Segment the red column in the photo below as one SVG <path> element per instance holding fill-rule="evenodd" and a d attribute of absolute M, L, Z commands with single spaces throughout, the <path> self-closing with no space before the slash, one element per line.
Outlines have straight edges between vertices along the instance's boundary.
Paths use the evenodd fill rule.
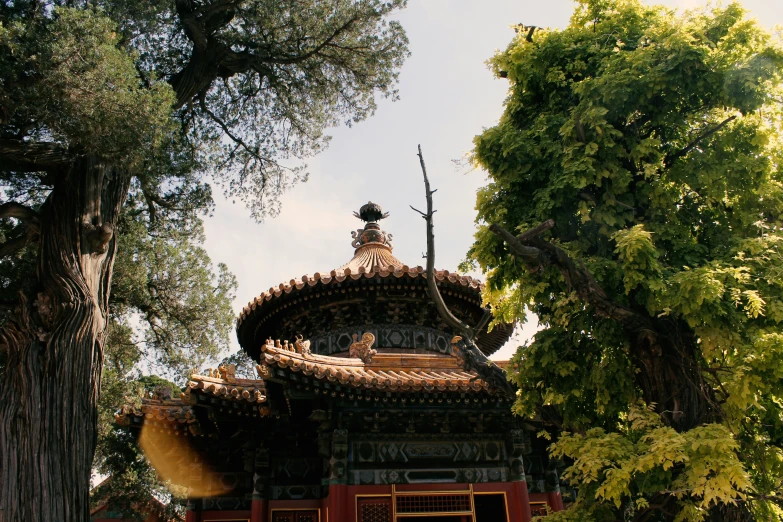
<path fill-rule="evenodd" d="M 186 511 L 185 522 L 198 522 L 197 513 L 192 507 L 188 506 L 187 510 Z"/>
<path fill-rule="evenodd" d="M 560 511 L 564 510 L 564 505 L 560 491 L 553 491 L 551 492 L 547 492 L 547 502 L 553 511 Z"/>
<path fill-rule="evenodd" d="M 347 508 L 348 496 L 347 486 L 342 484 L 333 484 L 329 486 L 328 505 L 329 515 L 330 521 L 343 521 L 347 520 L 348 510 Z"/>
<path fill-rule="evenodd" d="M 527 485 L 525 481 L 515 481 L 511 483 L 509 503 L 509 507 L 512 512 L 517 511 L 520 522 L 530 522 L 532 518 L 530 506 L 530 502 Z M 513 513 L 509 513 L 509 517 L 513 519 Z"/>
<path fill-rule="evenodd" d="M 250 522 L 267 522 L 268 507 L 268 503 L 266 499 L 257 499 L 253 498 L 251 505 L 251 515 Z"/>

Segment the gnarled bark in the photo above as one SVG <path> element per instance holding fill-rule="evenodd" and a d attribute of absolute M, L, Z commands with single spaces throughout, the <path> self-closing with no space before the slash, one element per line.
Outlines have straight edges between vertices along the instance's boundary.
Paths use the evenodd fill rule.
<path fill-rule="evenodd" d="M 96 437 L 96 405 L 98 400 L 108 307 L 111 272 L 116 250 L 114 225 L 128 191 L 130 178 L 127 174 L 105 166 L 95 158 L 83 158 L 58 174 L 55 187 L 40 211 L 40 243 L 37 279 L 26 294 L 22 294 L 12 317 L 0 333 L 0 339 L 7 353 L 7 359 L 0 383 L 0 522 L 42 521 L 89 521 L 89 482 Z"/>

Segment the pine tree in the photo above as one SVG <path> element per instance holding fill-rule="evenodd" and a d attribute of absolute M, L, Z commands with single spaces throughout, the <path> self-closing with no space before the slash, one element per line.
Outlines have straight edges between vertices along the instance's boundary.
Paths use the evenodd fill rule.
<path fill-rule="evenodd" d="M 397 71 L 407 54 L 407 40 L 399 24 L 387 18 L 406 1 L 350 0 L 153 0 L 76 2 L 13 0 L 0 4 L 0 177 L 4 183 L 0 216 L 7 219 L 0 255 L 32 255 L 36 270 L 24 272 L 16 263 L 14 277 L 20 284 L 0 334 L 0 347 L 4 360 L 0 386 L 0 511 L 4 520 L 88 520 L 90 466 L 93 460 L 102 365 L 111 316 L 110 297 L 114 283 L 125 284 L 138 273 L 113 281 L 113 269 L 122 241 L 122 213 L 130 192 L 153 222 L 162 211 L 195 209 L 208 183 L 220 186 L 232 197 L 244 201 L 258 220 L 277 211 L 279 194 L 307 173 L 297 160 L 319 152 L 328 142 L 325 127 L 362 120 L 374 112 L 376 96 L 396 97 Z M 148 314 L 151 339 L 158 341 L 155 323 L 161 321 L 173 328 L 187 328 L 188 315 L 159 317 L 155 296 L 132 295 L 142 314 Z M 168 255 L 182 261 L 183 251 L 151 236 L 139 255 L 159 255 L 152 263 L 165 263 Z M 174 346 L 172 357 L 180 356 L 184 346 Z"/>

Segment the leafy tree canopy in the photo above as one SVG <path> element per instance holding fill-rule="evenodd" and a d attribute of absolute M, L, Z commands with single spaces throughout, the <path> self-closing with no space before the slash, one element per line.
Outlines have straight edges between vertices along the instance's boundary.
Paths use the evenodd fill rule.
<path fill-rule="evenodd" d="M 783 213 L 783 121 L 781 117 L 783 48 L 737 5 L 680 13 L 634 0 L 580 0 L 567 29 L 546 30 L 520 26 L 510 46 L 490 61 L 495 74 L 511 81 L 502 119 L 475 139 L 474 161 L 489 172 L 490 183 L 477 194 L 478 232 L 468 258 L 488 273 L 487 297 L 502 320 L 524 319 L 527 308 L 538 316 L 543 329 L 515 354 L 513 378 L 521 388 L 514 410 L 524 416 L 542 415 L 566 432 L 551 448 L 554 457 L 566 457 L 571 464 L 564 476 L 580 491 L 575 509 L 548 517 L 552 520 L 781 520 L 783 510 L 783 332 L 782 223 Z"/>
<path fill-rule="evenodd" d="M 87 518 L 87 486 L 93 451 L 97 407 L 105 437 L 110 409 L 126 393 L 140 366 L 161 370 L 179 383 L 184 370 L 215 356 L 226 343 L 234 281 L 224 266 L 214 270 L 202 247 L 201 215 L 211 207 L 211 186 L 221 187 L 228 196 L 243 201 L 257 220 L 277 213 L 280 193 L 307 174 L 301 161 L 328 145 L 327 129 L 340 123 L 351 124 L 373 114 L 378 96 L 395 98 L 399 67 L 408 53 L 404 30 L 388 17 L 406 4 L 405 0 L 130 0 L 67 1 L 11 0 L 0 3 L 0 214 L 0 296 L 4 309 L 0 348 L 0 507 L 9 520 Z M 111 462 L 107 448 L 102 445 L 98 463 Z M 108 389 L 98 405 L 101 379 Z M 100 371 L 104 356 L 109 363 L 103 380 Z"/>
<path fill-rule="evenodd" d="M 329 141 L 323 130 L 331 126 L 363 120 L 375 110 L 377 94 L 394 98 L 399 66 L 407 55 L 407 39 L 400 25 L 386 16 L 405 5 L 405 0 L 340 0 L 318 1 L 270 0 L 41 2 L 20 0 L 0 5 L 0 71 L 4 80 L 0 83 L 0 152 L 7 155 L 14 185 L 23 177 L 27 186 L 41 183 L 40 177 L 19 176 L 23 172 L 50 171 L 79 155 L 92 154 L 133 167 L 150 199 L 169 189 L 165 175 L 181 174 L 185 159 L 223 187 L 228 195 L 245 201 L 257 219 L 277 212 L 278 197 L 291 183 L 306 177 L 304 166 L 294 161 L 320 151 Z M 156 165 L 154 152 L 163 157 Z"/>

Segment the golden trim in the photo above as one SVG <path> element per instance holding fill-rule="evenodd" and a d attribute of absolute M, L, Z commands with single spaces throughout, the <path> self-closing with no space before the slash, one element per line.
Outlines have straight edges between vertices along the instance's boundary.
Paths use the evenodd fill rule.
<path fill-rule="evenodd" d="M 402 518 L 404 519 L 408 518 L 427 517 L 441 517 L 439 516 L 447 517 L 468 515 L 472 515 L 474 512 L 466 511 L 461 511 L 459 512 L 437 512 L 415 513 L 407 513 L 397 514 L 398 518 Z"/>
<path fill-rule="evenodd" d="M 396 496 L 400 497 L 420 495 L 428 495 L 432 496 L 445 495 L 470 495 L 471 489 L 454 489 L 450 490 L 446 490 L 432 491 L 427 490 L 415 491 L 398 491 Z"/>
<path fill-rule="evenodd" d="M 508 505 L 508 499 L 506 491 L 494 491 L 476 492 L 474 491 L 473 495 L 502 495 L 504 500 L 506 517 L 506 522 L 510 522 L 510 515 Z M 475 512 L 475 506 L 474 509 Z"/>
<path fill-rule="evenodd" d="M 316 511 L 318 515 L 317 522 L 321 522 L 321 507 L 309 508 L 303 508 L 299 507 L 297 508 L 270 508 L 270 522 L 274 517 L 274 513 L 277 511 Z"/>
<path fill-rule="evenodd" d="M 531 508 L 531 514 L 532 512 L 533 506 L 544 506 L 547 513 L 549 513 L 550 509 L 550 504 L 546 501 L 530 501 L 529 504 L 530 510 Z"/>
<path fill-rule="evenodd" d="M 392 508 L 393 522 L 398 522 L 403 519 L 432 516 L 432 517 L 445 516 L 457 516 L 470 515 L 473 522 L 475 522 L 475 510 L 473 506 L 472 489 L 472 483 L 467 490 L 440 490 L 398 491 L 393 483 L 392 488 Z M 396 507 L 396 497 L 401 496 L 437 496 L 456 495 L 468 496 L 471 508 L 471 511 L 430 512 L 422 513 L 415 513 L 397 512 Z"/>
<path fill-rule="evenodd" d="M 471 511 L 471 518 L 472 522 L 476 522 L 475 511 L 474 499 L 474 495 L 473 484 L 469 483 L 470 496 L 469 499 Z"/>

